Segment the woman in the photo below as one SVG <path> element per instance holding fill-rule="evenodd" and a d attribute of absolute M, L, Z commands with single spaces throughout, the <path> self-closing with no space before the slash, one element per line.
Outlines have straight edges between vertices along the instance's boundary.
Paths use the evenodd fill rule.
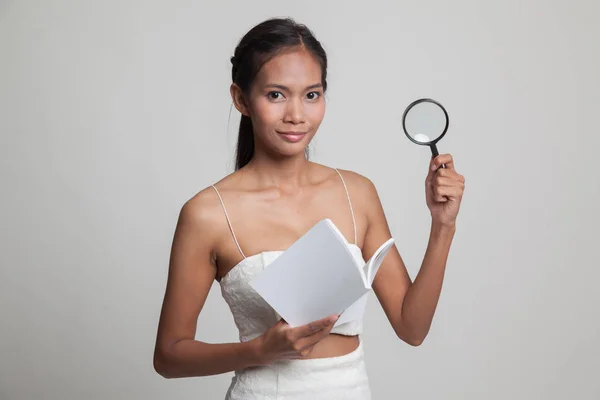
<path fill-rule="evenodd" d="M 308 161 L 306 149 L 324 117 L 327 65 L 326 53 L 307 27 L 288 19 L 270 19 L 254 27 L 241 40 L 232 59 L 232 83 L 230 90 L 234 104 L 241 114 L 236 171 L 198 193 L 182 207 L 173 241 L 167 286 L 159 325 L 154 360 L 155 370 L 165 378 L 203 376 L 235 371 L 226 399 L 308 398 L 313 399 L 370 399 L 369 384 L 364 363 L 360 321 L 333 326 L 338 316 L 333 316 L 293 329 L 251 289 L 247 282 L 321 219 L 330 218 L 347 238 L 350 251 L 367 260 L 381 244 L 391 236 L 377 192 L 370 180 L 354 172 L 332 168 Z M 421 344 L 429 330 L 440 293 L 446 261 L 455 229 L 455 223 L 464 187 L 464 178 L 456 172 L 451 155 L 443 154 L 431 160 L 426 180 L 426 200 L 432 216 L 431 235 L 421 270 L 413 283 L 396 248 L 391 249 L 376 276 L 372 286 L 398 338 L 415 347 Z M 213 281 L 217 279 L 240 332 L 240 343 L 210 344 L 194 340 L 197 320 Z"/>

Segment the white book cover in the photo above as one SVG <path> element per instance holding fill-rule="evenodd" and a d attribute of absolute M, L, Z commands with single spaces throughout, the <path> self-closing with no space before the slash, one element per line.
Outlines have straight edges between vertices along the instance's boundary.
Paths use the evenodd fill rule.
<path fill-rule="evenodd" d="M 316 224 L 279 256 L 248 284 L 293 328 L 338 313 L 342 313 L 336 325 L 362 318 L 371 284 L 385 256 L 394 243 L 394 238 L 387 239 L 366 263 L 360 262 L 351 252 L 347 241 L 330 219 L 323 219 Z"/>

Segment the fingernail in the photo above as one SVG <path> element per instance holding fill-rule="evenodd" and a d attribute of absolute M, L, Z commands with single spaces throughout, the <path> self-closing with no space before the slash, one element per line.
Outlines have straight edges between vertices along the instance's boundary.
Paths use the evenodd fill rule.
<path fill-rule="evenodd" d="M 332 323 L 336 322 L 338 320 L 339 316 L 332 316 L 334 317 L 330 317 L 329 321 Z"/>
<path fill-rule="evenodd" d="M 434 163 L 431 167 L 431 169 L 432 171 L 436 169 L 436 165 Z"/>

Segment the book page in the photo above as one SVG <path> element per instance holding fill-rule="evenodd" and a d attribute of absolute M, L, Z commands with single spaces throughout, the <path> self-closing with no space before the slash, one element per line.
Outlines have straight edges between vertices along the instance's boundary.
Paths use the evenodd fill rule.
<path fill-rule="evenodd" d="M 364 273 L 366 277 L 368 287 L 370 288 L 373 282 L 375 276 L 383 260 L 389 251 L 392 246 L 395 242 L 394 238 L 390 238 L 379 247 L 365 265 L 364 269 Z"/>
<path fill-rule="evenodd" d="M 265 270 L 249 283 L 275 310 L 283 318 L 293 327 L 305 324 L 344 311 L 369 290 L 364 284 L 363 279 L 346 241 L 335 233 L 326 220 L 321 220 L 268 266 Z"/>
<path fill-rule="evenodd" d="M 372 291 L 369 290 L 354 303 L 347 308 L 336 322 L 334 326 L 337 326 L 347 322 L 353 321 L 357 321 L 362 320 L 365 311 L 368 298 L 369 294 Z"/>

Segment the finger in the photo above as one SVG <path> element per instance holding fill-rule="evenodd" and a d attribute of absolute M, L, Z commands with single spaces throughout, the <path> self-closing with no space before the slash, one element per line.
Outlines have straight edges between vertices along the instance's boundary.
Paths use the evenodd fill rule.
<path fill-rule="evenodd" d="M 307 347 L 302 349 L 303 350 L 298 351 L 290 356 L 289 358 L 294 359 L 303 359 L 309 356 L 313 350 L 314 349 L 314 345 L 311 345 Z"/>
<path fill-rule="evenodd" d="M 329 326 L 334 324 L 338 316 L 331 316 L 294 328 L 293 329 L 292 338 L 297 339 L 311 335 Z"/>
<path fill-rule="evenodd" d="M 444 156 L 443 155 L 439 155 L 437 156 L 432 158 L 430 162 L 429 169 L 429 175 L 435 175 L 437 171 L 443 170 L 442 165 L 444 164 L 443 163 L 440 157 Z"/>
<path fill-rule="evenodd" d="M 444 177 L 449 179 L 459 186 L 462 184 L 464 187 L 465 181 L 465 177 L 454 170 L 444 169 L 439 169 L 436 173 L 436 177 Z"/>
<path fill-rule="evenodd" d="M 433 189 L 433 197 L 436 202 L 446 202 L 448 199 L 444 196 L 443 191 L 439 188 L 437 187 Z"/>
<path fill-rule="evenodd" d="M 426 180 L 429 184 L 435 184 L 436 180 L 440 177 L 447 177 L 453 172 L 441 168 L 435 171 L 434 172 L 431 168 L 435 165 L 432 162 L 430 169 L 429 173 Z"/>
<path fill-rule="evenodd" d="M 433 185 L 435 186 L 464 187 L 464 183 L 460 177 L 450 176 L 444 176 L 440 173 L 433 178 Z"/>
<path fill-rule="evenodd" d="M 436 201 L 440 202 L 444 202 L 451 198 L 455 198 L 461 195 L 462 191 L 461 187 L 451 186 L 441 186 L 434 188 L 434 196 Z"/>
<path fill-rule="evenodd" d="M 310 335 L 303 337 L 296 341 L 296 348 L 301 351 L 313 346 L 324 338 L 328 336 L 332 329 L 334 324 L 332 324 Z"/>
<path fill-rule="evenodd" d="M 429 163 L 428 169 L 428 173 L 427 178 L 428 178 L 432 177 L 435 173 L 436 168 L 434 168 L 434 164 L 435 158 L 432 154 L 432 156 Z"/>
<path fill-rule="evenodd" d="M 289 326 L 289 325 L 285 319 L 281 318 L 278 322 L 277 324 L 280 325 L 285 326 Z"/>
<path fill-rule="evenodd" d="M 433 182 L 434 187 L 447 186 L 452 186 L 456 184 L 451 178 L 440 176 L 436 176 L 434 179 L 434 184 Z"/>
<path fill-rule="evenodd" d="M 453 158 L 450 154 L 441 154 L 439 155 L 433 159 L 430 168 L 433 172 L 442 166 L 440 165 L 444 165 L 446 169 L 448 169 L 452 171 L 455 171 L 454 163 Z"/>

